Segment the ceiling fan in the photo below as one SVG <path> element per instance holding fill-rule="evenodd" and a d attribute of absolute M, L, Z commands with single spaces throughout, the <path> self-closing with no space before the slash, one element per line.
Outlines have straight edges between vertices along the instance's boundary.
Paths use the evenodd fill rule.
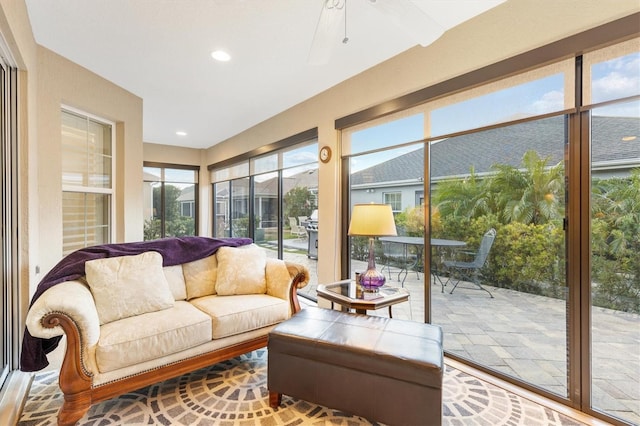
<path fill-rule="evenodd" d="M 362 0 L 369 5 L 377 10 L 402 31 L 406 32 L 416 43 L 422 46 L 427 46 L 444 34 L 445 28 L 430 17 L 410 0 Z M 347 30 L 347 0 L 322 0 L 322 8 L 309 54 L 308 63 L 312 65 L 322 65 L 328 62 L 333 49 L 342 36 L 342 43 L 348 43 Z"/>

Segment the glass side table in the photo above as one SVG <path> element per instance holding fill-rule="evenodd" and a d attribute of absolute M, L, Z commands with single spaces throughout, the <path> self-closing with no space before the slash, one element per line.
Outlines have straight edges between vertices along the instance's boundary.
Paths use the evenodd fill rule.
<path fill-rule="evenodd" d="M 331 302 L 331 308 L 334 309 L 334 303 L 348 309 L 354 309 L 356 313 L 362 314 L 366 314 L 368 310 L 375 310 L 387 307 L 389 308 L 389 317 L 392 318 L 392 305 L 409 300 L 409 293 L 406 289 L 393 287 L 383 286 L 375 293 L 363 291 L 359 285 L 353 280 L 345 280 L 334 283 L 323 285 L 318 285 L 317 290 L 318 296 Z"/>

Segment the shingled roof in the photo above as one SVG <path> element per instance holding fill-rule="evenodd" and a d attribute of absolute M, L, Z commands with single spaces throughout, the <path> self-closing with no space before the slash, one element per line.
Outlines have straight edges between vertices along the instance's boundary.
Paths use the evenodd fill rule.
<path fill-rule="evenodd" d="M 564 116 L 538 120 L 461 136 L 450 138 L 431 144 L 431 177 L 438 178 L 468 175 L 472 164 L 476 173 L 488 173 L 494 164 L 506 164 L 519 167 L 524 153 L 528 150 L 535 149 L 541 157 L 550 157 L 549 165 L 555 164 L 563 159 L 563 144 L 560 142 L 565 140 L 565 131 Z M 634 159 L 640 167 L 640 119 L 631 117 L 614 117 L 594 116 L 593 121 L 593 138 L 592 163 L 605 165 L 616 161 Z M 351 174 L 351 185 L 421 179 L 423 175 L 423 163 L 424 149 L 422 148 Z M 623 138 L 636 135 L 635 139 L 625 141 Z"/>

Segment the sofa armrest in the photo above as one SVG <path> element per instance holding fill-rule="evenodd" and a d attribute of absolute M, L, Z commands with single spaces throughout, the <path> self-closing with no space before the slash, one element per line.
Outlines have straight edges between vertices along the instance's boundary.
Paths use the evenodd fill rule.
<path fill-rule="evenodd" d="M 267 294 L 289 301 L 291 306 L 291 313 L 294 314 L 300 310 L 299 303 L 297 297 L 297 289 L 302 288 L 307 285 L 309 278 L 309 273 L 307 268 L 303 265 L 277 259 L 267 258 L 266 269 Z"/>
<path fill-rule="evenodd" d="M 65 357 L 65 362 L 69 359 L 75 359 L 80 363 L 77 367 L 82 370 L 85 374 L 90 375 L 97 370 L 95 362 L 95 349 L 100 336 L 100 324 L 94 299 L 87 285 L 81 281 L 75 280 L 60 283 L 46 290 L 33 304 L 27 313 L 26 326 L 32 336 L 45 339 L 65 334 L 67 338 L 67 347 Z"/>

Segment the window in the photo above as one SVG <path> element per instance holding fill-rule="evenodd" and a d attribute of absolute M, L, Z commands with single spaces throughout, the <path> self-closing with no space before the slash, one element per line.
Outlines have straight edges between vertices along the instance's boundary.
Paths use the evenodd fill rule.
<path fill-rule="evenodd" d="M 144 206 L 143 210 L 144 218 L 144 240 L 150 240 L 167 237 L 174 237 L 192 235 L 196 235 L 197 225 L 197 208 L 198 180 L 199 166 L 168 165 L 144 162 Z"/>
<path fill-rule="evenodd" d="M 113 123 L 69 109 L 63 109 L 61 122 L 62 166 L 63 256 L 83 247 L 110 242 L 112 233 L 113 173 Z"/>
<path fill-rule="evenodd" d="M 224 163 L 209 166 L 213 195 L 213 237 L 250 237 L 257 244 L 265 248 L 268 256 L 296 262 L 307 265 L 311 273 L 311 283 L 299 291 L 299 295 L 315 300 L 317 249 L 318 158 L 317 129 L 313 129 L 270 145 L 273 149 L 267 152 L 249 152 Z"/>
<path fill-rule="evenodd" d="M 382 203 L 391 205 L 394 213 L 400 212 L 402 209 L 402 194 L 399 192 L 393 192 L 389 193 L 383 193 L 384 202 Z"/>

